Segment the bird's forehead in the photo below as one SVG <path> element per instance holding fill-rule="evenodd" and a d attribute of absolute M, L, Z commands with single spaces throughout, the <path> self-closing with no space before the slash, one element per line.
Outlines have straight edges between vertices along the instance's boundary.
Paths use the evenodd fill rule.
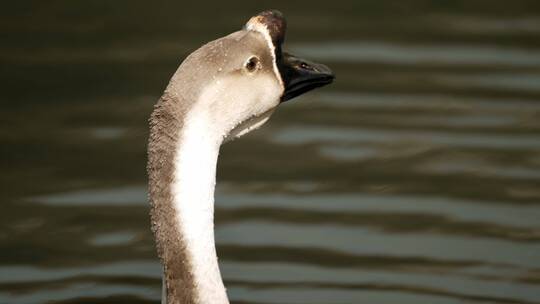
<path fill-rule="evenodd" d="M 266 40 L 263 35 L 257 32 L 243 30 L 231 34 L 219 40 L 222 40 L 214 46 L 217 46 L 216 52 L 223 61 L 233 64 L 239 61 L 243 62 L 252 56 L 256 56 L 264 62 L 268 60 L 272 61 L 272 49 L 269 48 Z"/>

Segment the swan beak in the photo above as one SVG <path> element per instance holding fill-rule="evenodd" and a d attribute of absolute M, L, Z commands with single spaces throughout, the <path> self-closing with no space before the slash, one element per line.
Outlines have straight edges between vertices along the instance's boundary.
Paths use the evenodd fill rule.
<path fill-rule="evenodd" d="M 316 88 L 324 86 L 331 83 L 335 77 L 332 71 L 326 65 L 309 61 L 284 52 L 282 56 L 282 60 L 278 66 L 284 83 L 285 90 L 280 102 L 284 102 Z"/>

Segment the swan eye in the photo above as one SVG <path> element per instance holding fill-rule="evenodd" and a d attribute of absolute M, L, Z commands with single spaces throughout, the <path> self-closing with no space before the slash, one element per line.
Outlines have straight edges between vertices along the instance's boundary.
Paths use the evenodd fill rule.
<path fill-rule="evenodd" d="M 250 72 L 253 72 L 259 68 L 259 60 L 256 56 L 252 56 L 254 57 L 251 57 L 246 61 L 245 66 L 246 70 Z"/>

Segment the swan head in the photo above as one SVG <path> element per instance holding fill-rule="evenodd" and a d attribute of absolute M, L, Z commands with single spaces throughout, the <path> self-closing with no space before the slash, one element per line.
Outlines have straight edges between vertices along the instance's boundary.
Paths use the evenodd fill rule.
<path fill-rule="evenodd" d="M 167 90 L 170 94 L 183 95 L 181 100 L 190 100 L 191 104 L 186 109 L 188 119 L 205 119 L 207 124 L 226 141 L 239 137 L 264 124 L 279 104 L 318 87 L 331 83 L 334 78 L 332 71 L 323 64 L 311 62 L 300 58 L 282 50 L 286 29 L 286 20 L 279 11 L 269 10 L 260 13 L 252 17 L 241 30 L 213 41 L 201 47 L 186 58 L 171 81 Z"/>

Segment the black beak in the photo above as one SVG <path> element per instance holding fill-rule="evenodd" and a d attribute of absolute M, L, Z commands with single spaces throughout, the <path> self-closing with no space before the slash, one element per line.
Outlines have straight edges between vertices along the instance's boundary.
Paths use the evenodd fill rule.
<path fill-rule="evenodd" d="M 285 90 L 280 102 L 284 102 L 311 90 L 331 83 L 335 77 L 332 71 L 325 65 L 308 61 L 297 57 L 291 54 L 283 52 L 282 57 L 278 64 L 279 70 L 284 83 Z"/>

